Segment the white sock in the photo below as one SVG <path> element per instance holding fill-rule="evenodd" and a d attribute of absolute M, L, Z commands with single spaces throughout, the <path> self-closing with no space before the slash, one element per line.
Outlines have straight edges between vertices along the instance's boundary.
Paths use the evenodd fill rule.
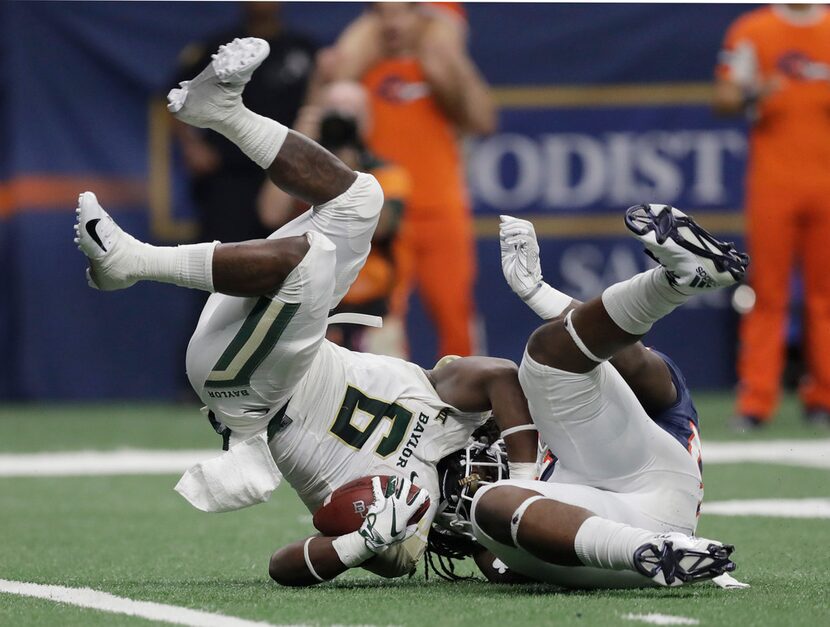
<path fill-rule="evenodd" d="M 598 517 L 593 516 L 584 521 L 577 532 L 574 543 L 574 549 L 579 559 L 587 566 L 613 570 L 634 569 L 634 554 L 639 547 L 654 539 L 655 533 Z"/>
<path fill-rule="evenodd" d="M 552 287 L 545 282 L 540 282 L 539 284 L 531 294 L 524 298 L 525 303 L 538 315 L 544 320 L 550 320 L 559 316 L 569 307 L 573 299 L 566 294 Z"/>
<path fill-rule="evenodd" d="M 284 142 L 290 129 L 276 121 L 257 114 L 240 105 L 234 108 L 230 115 L 222 121 L 214 123 L 211 127 L 235 144 L 253 161 L 263 169 L 268 168 L 274 160 Z"/>
<path fill-rule="evenodd" d="M 633 335 L 644 335 L 656 321 L 663 317 L 688 300 L 689 296 L 680 293 L 671 287 L 665 271 L 661 266 L 639 274 L 627 280 L 609 287 L 602 293 L 602 301 L 611 319 L 623 330 Z"/>
<path fill-rule="evenodd" d="M 212 261 L 215 247 L 218 242 L 214 242 L 168 247 L 158 247 L 137 241 L 138 245 L 130 249 L 130 254 L 135 256 L 136 265 L 131 273 L 135 278 L 175 284 L 179 286 L 213 292 Z"/>

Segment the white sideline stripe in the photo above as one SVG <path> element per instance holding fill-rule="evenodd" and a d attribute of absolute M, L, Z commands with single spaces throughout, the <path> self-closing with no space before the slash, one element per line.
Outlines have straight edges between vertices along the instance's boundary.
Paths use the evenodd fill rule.
<path fill-rule="evenodd" d="M 804 499 L 775 499 L 735 500 L 708 502 L 704 501 L 702 505 L 702 514 L 707 515 L 736 516 L 759 516 L 789 518 L 830 518 L 830 498 L 806 498 Z"/>
<path fill-rule="evenodd" d="M 122 449 L 111 451 L 93 451 L 49 452 L 25 454 L 0 454 L 0 476 L 12 477 L 111 475 L 179 474 L 194 464 L 219 455 L 222 451 L 217 449 L 201 450 L 156 450 Z"/>
<path fill-rule="evenodd" d="M 49 452 L 22 454 L 0 454 L 0 477 L 27 477 L 113 475 L 179 474 L 196 463 L 222 454 L 218 449 L 192 450 L 159 450 L 122 449 L 110 451 L 91 451 Z M 703 460 L 705 465 L 757 462 L 830 469 L 830 439 L 817 440 L 780 440 L 761 442 L 703 442 Z"/>
<path fill-rule="evenodd" d="M 291 627 L 286 625 L 274 625 L 270 623 L 249 620 L 159 603 L 139 601 L 88 588 L 74 588 L 52 585 L 37 584 L 0 579 L 0 592 L 17 595 L 45 599 L 56 602 L 117 614 L 121 614 L 163 622 L 194 627 Z"/>
<path fill-rule="evenodd" d="M 782 440 L 747 442 L 707 442 L 704 438 L 702 449 L 702 457 L 704 465 L 722 463 L 758 462 L 821 468 L 830 468 L 830 439 L 810 440 Z"/>
<path fill-rule="evenodd" d="M 699 625 L 699 620 L 687 617 L 661 614 L 657 613 L 641 614 L 636 614 L 630 613 L 621 616 L 623 619 L 643 622 L 652 624 L 663 625 Z"/>

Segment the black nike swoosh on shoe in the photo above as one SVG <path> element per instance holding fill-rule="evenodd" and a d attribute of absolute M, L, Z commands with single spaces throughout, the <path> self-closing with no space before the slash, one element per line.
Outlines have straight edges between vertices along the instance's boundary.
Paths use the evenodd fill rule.
<path fill-rule="evenodd" d="M 85 228 L 90 237 L 95 241 L 104 252 L 108 252 L 106 248 L 103 244 L 97 232 L 95 227 L 100 221 L 100 219 L 93 219 L 85 222 Z"/>

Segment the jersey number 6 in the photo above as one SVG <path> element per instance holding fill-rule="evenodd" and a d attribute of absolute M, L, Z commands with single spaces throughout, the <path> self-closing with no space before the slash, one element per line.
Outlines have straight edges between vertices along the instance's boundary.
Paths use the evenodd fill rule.
<path fill-rule="evenodd" d="M 373 433 L 385 419 L 390 419 L 391 427 L 386 435 L 379 443 L 375 450 L 376 454 L 383 458 L 387 457 L 396 451 L 400 445 L 406 433 L 412 417 L 412 413 L 399 405 L 372 398 L 356 388 L 349 386 L 344 397 L 344 401 L 332 426 L 330 432 L 351 447 L 361 450 Z M 371 416 L 370 422 L 362 428 L 358 427 L 353 421 L 355 412 L 359 410 Z"/>

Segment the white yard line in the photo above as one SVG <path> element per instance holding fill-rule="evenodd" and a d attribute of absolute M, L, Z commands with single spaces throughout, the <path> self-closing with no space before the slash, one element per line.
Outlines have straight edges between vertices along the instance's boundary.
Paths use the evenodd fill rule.
<path fill-rule="evenodd" d="M 737 500 L 708 502 L 704 501 L 702 505 L 702 514 L 709 515 L 732 516 L 756 516 L 790 518 L 830 518 L 830 498 L 806 498 L 804 499 L 771 499 Z"/>
<path fill-rule="evenodd" d="M 178 474 L 197 462 L 215 457 L 222 452 L 217 449 L 195 450 L 159 450 L 121 449 L 110 451 L 89 451 L 49 452 L 18 454 L 0 454 L 0 477 L 14 477 L 114 475 Z M 816 440 L 780 440 L 761 442 L 704 442 L 703 449 L 704 465 L 756 462 L 830 469 L 830 439 Z"/>
<path fill-rule="evenodd" d="M 631 613 L 622 615 L 623 619 L 642 622 L 659 625 L 698 625 L 700 621 L 696 619 L 687 617 L 662 614 L 657 613 L 641 614 L 636 614 Z"/>
<path fill-rule="evenodd" d="M 72 588 L 60 586 L 29 583 L 0 579 L 0 593 L 39 598 L 61 603 L 117 614 L 127 615 L 167 623 L 197 627 L 290 627 L 285 625 L 274 625 L 266 622 L 254 621 L 170 605 L 144 601 L 138 601 L 88 588 Z"/>
<path fill-rule="evenodd" d="M 755 462 L 821 468 L 830 468 L 830 439 L 806 440 L 781 440 L 746 442 L 708 442 L 704 439 L 702 456 L 704 465 L 711 464 L 722 464 L 748 462 Z"/>
<path fill-rule="evenodd" d="M 50 452 L 23 454 L 0 454 L 0 477 L 78 476 L 93 475 L 129 475 L 178 474 L 194 464 L 219 455 L 222 451 L 217 449 L 201 450 L 155 450 L 124 449 L 111 451 L 90 451 Z"/>

